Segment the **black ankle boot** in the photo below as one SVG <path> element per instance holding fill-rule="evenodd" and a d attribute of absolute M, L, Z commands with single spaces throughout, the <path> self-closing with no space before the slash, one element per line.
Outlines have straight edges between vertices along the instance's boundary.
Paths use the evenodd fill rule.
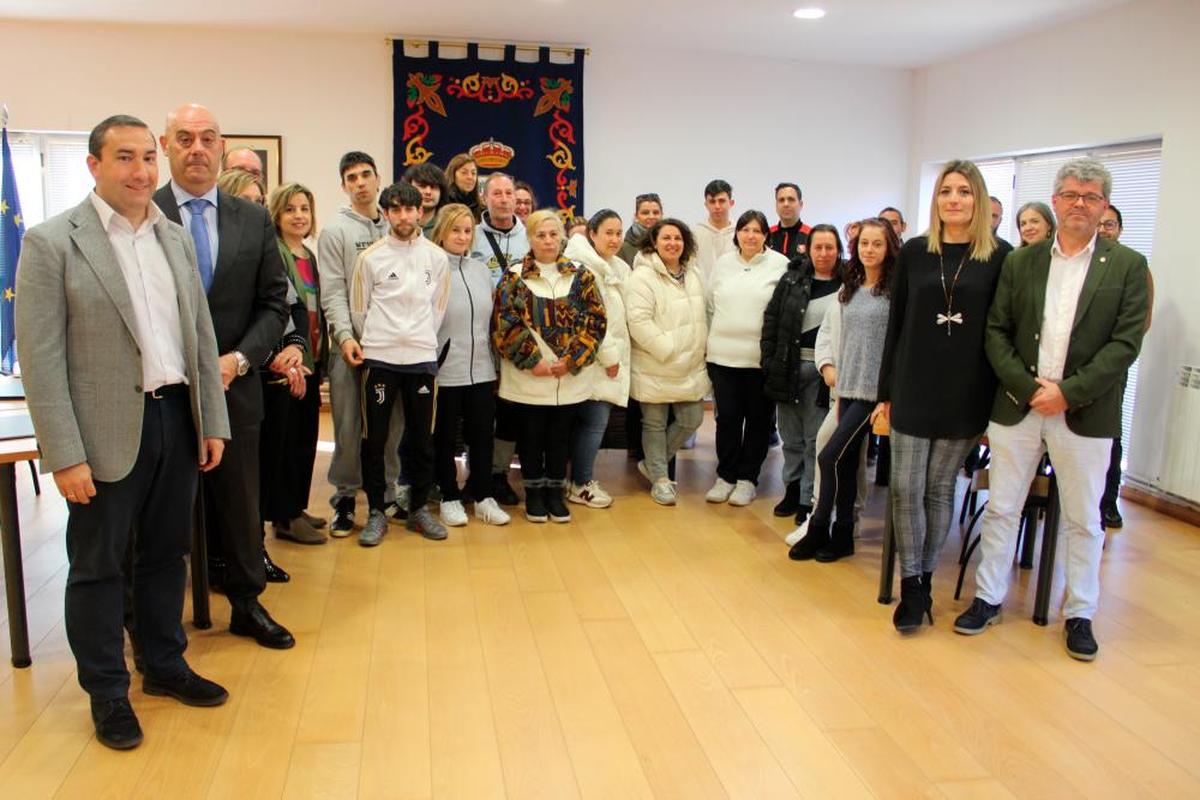
<path fill-rule="evenodd" d="M 921 584 L 925 602 L 924 609 L 931 625 L 933 624 L 931 609 L 932 609 L 932 572 L 923 572 L 921 578 Z"/>
<path fill-rule="evenodd" d="M 535 487 L 526 485 L 525 490 L 525 516 L 530 522 L 543 523 L 547 521 L 549 515 L 545 500 L 545 488 L 540 486 Z"/>
<path fill-rule="evenodd" d="M 802 539 L 792 546 L 789 552 L 789 558 L 793 560 L 810 560 L 820 551 L 829 545 L 830 539 L 829 526 L 828 522 L 822 523 L 817 520 L 810 519 L 807 531 Z"/>
<path fill-rule="evenodd" d="M 778 504 L 774 507 L 773 512 L 774 516 L 779 517 L 785 517 L 794 515 L 797 511 L 800 504 L 800 486 L 799 481 L 792 481 L 787 484 L 784 496 Z"/>
<path fill-rule="evenodd" d="M 901 597 L 893 616 L 893 622 L 896 630 L 902 633 L 910 633 L 919 629 L 923 618 L 927 612 L 926 605 L 926 597 L 920 576 L 902 577 L 901 586 Z"/>
<path fill-rule="evenodd" d="M 814 557 L 820 563 L 830 563 L 854 554 L 854 543 L 853 536 L 854 522 L 839 522 L 833 523 L 829 544 L 817 552 Z"/>
<path fill-rule="evenodd" d="M 802 504 L 797 507 L 795 515 L 794 521 L 797 526 L 802 525 L 812 512 L 813 510 L 812 506 Z"/>

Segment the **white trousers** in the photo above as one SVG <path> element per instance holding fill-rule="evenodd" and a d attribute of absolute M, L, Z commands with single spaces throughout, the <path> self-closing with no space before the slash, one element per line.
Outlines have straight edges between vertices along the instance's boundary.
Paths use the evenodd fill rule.
<path fill-rule="evenodd" d="M 989 423 L 988 437 L 991 454 L 988 503 L 982 520 L 981 545 L 982 559 L 976 574 L 977 596 L 991 604 L 1002 604 L 1006 596 L 1013 567 L 1020 516 L 1043 450 L 1048 452 L 1055 472 L 1061 507 L 1060 540 L 1059 552 L 1065 565 L 1067 600 L 1063 611 L 1066 618 L 1080 617 L 1090 619 L 1095 615 L 1099 592 L 1099 572 L 1104 539 L 1098 504 L 1103 493 L 1112 440 L 1080 436 L 1070 431 L 1062 413 L 1048 418 L 1031 410 L 1020 423 L 1010 426 Z"/>

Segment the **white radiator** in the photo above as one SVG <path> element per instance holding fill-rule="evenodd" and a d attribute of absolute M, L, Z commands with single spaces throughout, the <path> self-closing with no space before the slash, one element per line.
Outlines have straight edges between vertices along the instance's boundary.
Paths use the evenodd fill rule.
<path fill-rule="evenodd" d="M 1170 406 L 1167 443 L 1162 474 L 1160 478 L 1160 489 L 1200 504 L 1200 366 L 1183 365 L 1180 369 L 1178 379 L 1174 386 Z"/>

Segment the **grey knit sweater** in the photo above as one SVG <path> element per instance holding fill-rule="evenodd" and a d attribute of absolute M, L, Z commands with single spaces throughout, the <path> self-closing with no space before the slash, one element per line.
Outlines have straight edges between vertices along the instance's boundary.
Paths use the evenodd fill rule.
<path fill-rule="evenodd" d="M 887 295 L 877 296 L 869 289 L 860 287 L 848 303 L 842 306 L 842 330 L 838 363 L 837 391 L 840 398 L 876 401 L 878 394 L 878 380 L 886 336 L 890 304 L 890 299 Z"/>

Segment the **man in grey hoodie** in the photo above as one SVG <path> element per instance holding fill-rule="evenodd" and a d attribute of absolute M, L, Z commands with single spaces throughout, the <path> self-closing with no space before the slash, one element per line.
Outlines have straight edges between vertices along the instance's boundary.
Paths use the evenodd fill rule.
<path fill-rule="evenodd" d="M 487 264 L 494 284 L 498 284 L 505 270 L 515 264 L 520 264 L 530 249 L 525 226 L 515 215 L 516 201 L 514 179 L 505 173 L 497 172 L 490 174 L 482 184 L 481 193 L 485 206 L 481 221 L 475 230 L 475 237 L 470 256 Z M 509 402 L 498 399 L 496 411 L 496 434 L 493 452 L 492 496 L 502 505 L 515 505 L 520 500 L 507 481 L 507 475 L 515 449 L 515 432 Z"/>
<path fill-rule="evenodd" d="M 334 537 L 349 536 L 353 528 L 356 492 L 362 487 L 360 452 L 362 439 L 362 427 L 358 365 L 362 363 L 362 349 L 354 337 L 350 315 L 348 289 L 358 254 L 387 233 L 388 223 L 378 206 L 380 180 L 373 157 L 353 150 L 342 157 L 339 167 L 342 188 L 350 200 L 350 206 L 341 208 L 336 216 L 325 224 L 318 239 L 318 266 L 321 304 L 336 350 L 331 351 L 328 367 L 335 444 L 327 479 L 335 488 L 331 503 L 335 513 L 329 530 Z M 404 513 L 395 508 L 395 484 L 400 472 L 399 445 L 402 432 L 402 413 L 396 405 L 385 455 L 386 497 L 392 517 Z"/>

